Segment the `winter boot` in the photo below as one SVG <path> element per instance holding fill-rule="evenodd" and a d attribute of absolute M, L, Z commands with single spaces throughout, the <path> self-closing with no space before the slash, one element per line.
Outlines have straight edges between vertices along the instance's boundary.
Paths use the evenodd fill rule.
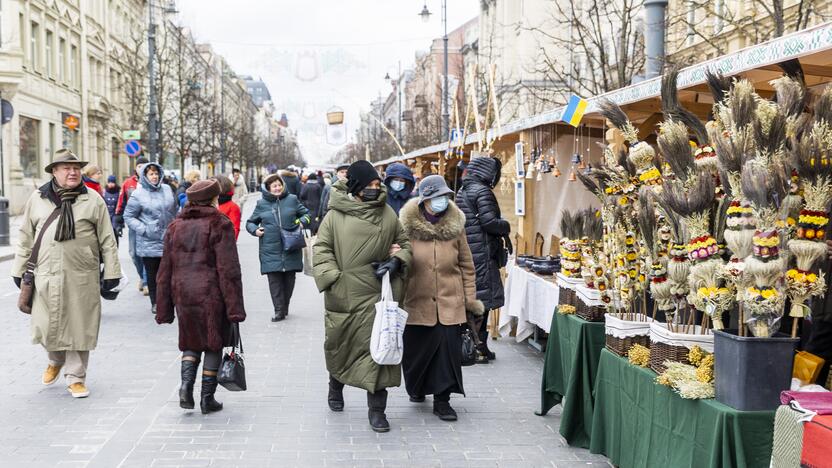
<path fill-rule="evenodd" d="M 449 403 L 450 395 L 449 393 L 443 393 L 434 395 L 433 412 L 441 421 L 457 421 L 457 414 Z"/>
<path fill-rule="evenodd" d="M 199 363 L 198 361 L 188 360 L 181 360 L 181 385 L 179 391 L 180 403 L 180 407 L 184 409 L 194 409 L 195 403 L 193 394 L 196 377 L 196 374 Z"/>
<path fill-rule="evenodd" d="M 487 347 L 481 342 L 477 347 L 477 353 L 476 364 L 488 364 L 490 360 L 489 358 L 488 351 Z"/>
<path fill-rule="evenodd" d="M 344 384 L 340 382 L 332 376 L 330 374 L 329 381 L 328 404 L 331 410 L 335 412 L 341 412 L 344 408 L 343 392 Z"/>
<path fill-rule="evenodd" d="M 215 400 L 214 396 L 218 383 L 216 374 L 210 375 L 203 373 L 202 377 L 201 398 L 200 405 L 202 414 L 206 414 L 222 410 L 223 404 Z"/>
<path fill-rule="evenodd" d="M 376 432 L 388 432 L 390 427 L 385 414 L 388 393 L 386 389 L 382 389 L 373 393 L 367 392 L 368 409 L 368 416 L 371 428 Z"/>
<path fill-rule="evenodd" d="M 271 320 L 273 322 L 278 322 L 284 320 L 286 316 L 285 310 L 282 308 L 277 308 L 279 309 L 275 310 L 274 314 Z"/>

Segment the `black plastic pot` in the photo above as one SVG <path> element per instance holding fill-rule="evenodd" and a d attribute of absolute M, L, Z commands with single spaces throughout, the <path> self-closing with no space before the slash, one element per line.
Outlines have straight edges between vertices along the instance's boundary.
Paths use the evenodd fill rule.
<path fill-rule="evenodd" d="M 781 334 L 768 338 L 744 337 L 738 336 L 735 330 L 714 331 L 714 339 L 715 367 L 714 371 L 716 398 L 719 402 L 741 411 L 762 411 L 775 410 L 780 404 L 780 392 L 790 388 L 795 348 L 800 339 Z"/>
<path fill-rule="evenodd" d="M 526 266 L 527 262 L 532 258 L 532 256 L 526 255 L 518 255 L 516 258 L 516 262 L 517 266 L 521 267 L 521 268 Z"/>

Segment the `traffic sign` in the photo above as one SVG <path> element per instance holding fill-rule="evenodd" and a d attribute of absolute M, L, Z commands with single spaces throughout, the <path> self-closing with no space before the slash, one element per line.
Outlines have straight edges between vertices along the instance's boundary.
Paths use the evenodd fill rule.
<path fill-rule="evenodd" d="M 138 141 L 130 140 L 125 145 L 125 151 L 129 157 L 133 157 L 137 156 L 141 153 L 142 149 L 141 145 Z"/>
<path fill-rule="evenodd" d="M 141 132 L 137 130 L 126 130 L 128 131 L 123 131 L 122 135 L 122 139 L 125 140 L 137 140 L 141 139 Z"/>

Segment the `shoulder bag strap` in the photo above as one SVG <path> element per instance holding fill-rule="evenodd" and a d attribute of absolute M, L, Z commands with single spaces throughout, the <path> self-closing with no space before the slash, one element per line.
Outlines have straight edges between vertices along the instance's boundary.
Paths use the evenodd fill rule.
<path fill-rule="evenodd" d="M 39 254 L 39 252 L 43 237 L 46 231 L 52 223 L 60 214 L 60 208 L 58 207 L 49 215 L 42 226 L 35 243 L 34 244 L 29 259 L 27 260 L 26 267 L 28 271 L 34 271 Z"/>

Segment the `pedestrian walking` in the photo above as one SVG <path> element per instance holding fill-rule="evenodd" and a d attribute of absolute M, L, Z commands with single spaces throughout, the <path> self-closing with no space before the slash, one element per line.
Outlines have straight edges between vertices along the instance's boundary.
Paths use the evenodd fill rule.
<path fill-rule="evenodd" d="M 387 203 L 391 206 L 398 216 L 401 209 L 413 196 L 413 192 L 415 185 L 415 180 L 411 170 L 405 165 L 401 163 L 393 163 L 386 169 L 384 183 L 387 187 L 388 191 Z"/>
<path fill-rule="evenodd" d="M 244 178 L 242 177 L 240 169 L 234 167 L 232 170 L 233 194 L 233 202 L 237 204 L 242 211 L 243 206 L 244 198 L 248 193 L 248 189 L 245 182 Z"/>
<path fill-rule="evenodd" d="M 103 198 L 107 207 L 116 238 L 117 246 L 122 233 L 121 228 L 117 226 L 116 218 L 116 209 L 121 188 L 117 183 L 116 175 L 109 175 L 107 181 L 107 183 L 104 189 Z"/>
<path fill-rule="evenodd" d="M 308 225 L 311 220 L 308 209 L 301 203 L 296 196 L 287 192 L 283 179 L 277 173 L 267 176 L 261 187 L 262 197 L 257 203 L 251 216 L 246 222 L 246 231 L 259 238 L 260 273 L 267 276 L 274 311 L 271 322 L 277 322 L 284 320 L 289 312 L 291 298 L 294 290 L 296 273 L 303 270 L 302 249 L 287 251 L 284 248 L 281 230 L 293 230 Z"/>
<path fill-rule="evenodd" d="M 433 411 L 441 420 L 456 421 L 457 414 L 450 404 L 451 393 L 464 394 L 462 375 L 462 324 L 467 322 L 466 312 L 478 315 L 484 314 L 484 304 L 476 298 L 476 274 L 465 231 L 465 214 L 449 199 L 453 192 L 440 175 L 431 175 L 419 184 L 419 198 L 410 201 L 401 209 L 400 216 L 404 231 L 412 245 L 413 259 L 409 266 L 403 308 L 409 313 L 404 333 L 404 352 L 402 364 L 406 389 L 412 402 L 423 402 L 428 394 L 433 395 Z"/>
<path fill-rule="evenodd" d="M 328 405 L 332 411 L 342 411 L 344 406 L 343 391 L 344 384 L 367 390 L 368 417 L 371 428 L 377 432 L 389 432 L 389 424 L 386 418 L 387 388 L 401 385 L 400 365 L 380 365 L 373 361 L 370 351 L 370 340 L 375 314 L 375 303 L 379 301 L 381 292 L 381 278 L 389 272 L 395 298 L 400 300 L 403 283 L 401 275 L 411 260 L 411 246 L 393 210 L 386 203 L 386 193 L 378 173 L 368 161 L 360 160 L 349 167 L 346 181 L 340 180 L 332 186 L 329 213 L 320 227 L 314 249 L 314 275 L 317 287 L 324 295 L 326 313 L 324 350 L 329 378 Z"/>
<path fill-rule="evenodd" d="M 125 224 L 123 219 L 124 211 L 132 194 L 139 187 L 139 176 L 142 166 L 149 161 L 144 157 L 137 157 L 136 164 L 133 175 L 126 179 L 122 185 L 116 210 L 116 220 L 115 229 L 122 230 Z M 149 295 L 149 291 L 147 287 L 147 276 L 144 267 L 143 261 L 136 251 L 137 234 L 134 230 L 128 229 L 128 241 L 129 253 L 138 274 L 138 289 L 144 293 L 144 295 Z"/>
<path fill-rule="evenodd" d="M 101 308 L 100 297 L 101 290 L 110 291 L 118 285 L 121 272 L 114 235 L 104 200 L 83 184 L 81 170 L 87 163 L 68 150 L 63 149 L 56 152 L 51 163 L 44 170 L 53 177 L 29 197 L 25 206 L 18 245 L 12 270 L 14 281 L 19 287 L 36 243 L 40 243 L 34 262 L 35 289 L 32 303 L 31 318 L 32 342 L 42 345 L 47 350 L 49 363 L 42 377 L 42 384 L 50 385 L 56 382 L 62 370 L 72 397 L 81 398 L 90 395 L 85 383 L 90 351 L 96 348 L 100 323 Z M 103 262 L 103 278 L 99 267 Z"/>
<path fill-rule="evenodd" d="M 88 165 L 84 167 L 82 178 L 85 186 L 91 191 L 99 195 L 103 196 L 103 192 L 100 181 L 103 174 L 100 168 L 95 165 Z"/>
<path fill-rule="evenodd" d="M 163 240 L 166 229 L 176 216 L 177 206 L 171 188 L 162 181 L 163 168 L 158 164 L 151 161 L 142 167 L 140 180 L 141 184 L 130 198 L 124 213 L 124 218 L 130 230 L 137 232 L 136 247 L 136 254 L 141 257 L 146 273 L 152 313 L 156 313 L 156 277 L 163 255 Z"/>
<path fill-rule="evenodd" d="M 234 228 L 235 236 L 235 240 L 238 238 L 241 224 L 241 214 L 240 207 L 233 201 L 234 191 L 235 190 L 233 182 L 229 178 L 219 175 L 214 178 L 220 183 L 220 193 L 218 197 L 218 210 L 229 218 Z"/>
<path fill-rule="evenodd" d="M 176 197 L 180 208 L 184 207 L 184 206 L 187 201 L 186 193 L 187 189 L 191 187 L 195 182 L 199 181 L 201 177 L 201 173 L 197 170 L 189 170 L 183 177 L 183 181 L 178 188 L 176 192 Z"/>
<path fill-rule="evenodd" d="M 222 347 L 235 345 L 232 327 L 246 318 L 240 265 L 232 226 L 228 218 L 217 210 L 220 185 L 215 179 L 195 182 L 187 191 L 188 202 L 177 219 L 170 224 L 164 237 L 164 249 L 166 253 L 162 258 L 157 277 L 157 324 L 172 323 L 175 315 L 178 319 L 179 348 L 182 352 L 181 365 L 180 408 L 192 410 L 195 406 L 193 394 L 197 370 L 202 359 L 200 409 L 203 414 L 219 411 L 224 406 L 214 398 L 218 383 L 217 375 L 221 362 Z"/>
<path fill-rule="evenodd" d="M 341 165 L 336 168 L 335 180 L 330 183 L 330 185 L 326 186 L 322 192 L 321 201 L 319 211 L 320 215 L 319 216 L 320 220 L 319 225 L 322 223 L 329 209 L 330 194 L 332 189 L 332 184 L 340 180 L 346 180 L 349 165 Z"/>
<path fill-rule="evenodd" d="M 505 304 L 504 291 L 499 268 L 504 267 L 511 246 L 508 236 L 510 232 L 510 223 L 501 217 L 500 209 L 493 191 L 500 179 L 502 164 L 498 159 L 490 157 L 474 158 L 468 166 L 456 199 L 457 204 L 466 216 L 466 229 L 467 239 L 473 258 L 476 270 L 477 298 L 483 302 L 485 311 L 480 332 L 480 355 L 477 363 L 485 363 L 496 358 L 494 353 L 489 350 L 487 344 L 487 325 L 489 310 L 500 308 Z"/>
<path fill-rule="evenodd" d="M 323 188 L 318 181 L 318 177 L 315 173 L 311 173 L 309 176 L 308 182 L 303 186 L 300 197 L 299 196 L 301 203 L 309 209 L 309 215 L 311 220 L 309 228 L 314 236 L 318 232 L 320 207 Z"/>
<path fill-rule="evenodd" d="M 278 172 L 283 180 L 286 192 L 296 196 L 300 196 L 302 185 L 300 177 L 298 173 L 292 166 L 286 169 Z"/>

